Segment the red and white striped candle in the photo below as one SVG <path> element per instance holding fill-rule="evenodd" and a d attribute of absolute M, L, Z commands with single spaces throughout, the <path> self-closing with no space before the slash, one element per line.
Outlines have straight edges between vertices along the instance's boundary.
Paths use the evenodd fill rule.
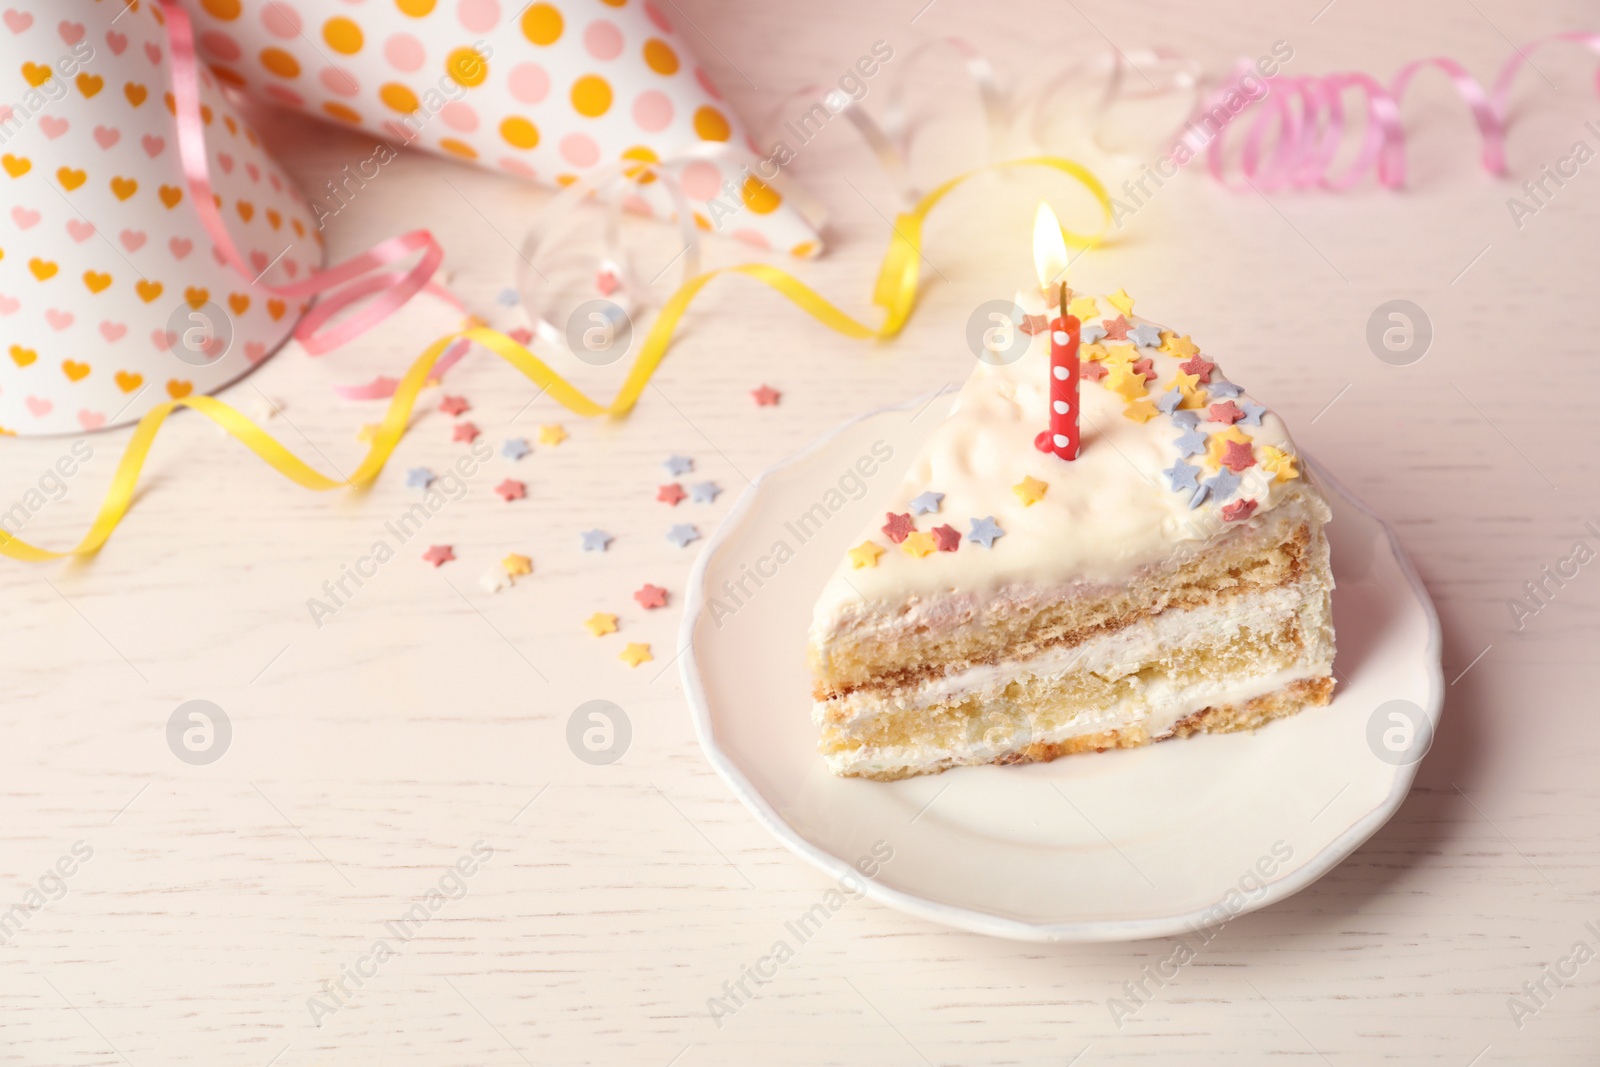
<path fill-rule="evenodd" d="M 1080 320 L 1063 312 L 1062 316 L 1051 321 L 1050 397 L 1050 413 L 1049 426 L 1051 450 L 1060 459 L 1071 461 L 1077 457 L 1080 444 L 1079 395 L 1080 367 L 1079 351 L 1081 334 Z"/>

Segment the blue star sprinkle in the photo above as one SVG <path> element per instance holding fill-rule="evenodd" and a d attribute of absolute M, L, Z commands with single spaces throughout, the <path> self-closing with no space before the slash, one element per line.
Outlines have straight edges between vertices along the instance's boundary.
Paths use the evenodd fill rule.
<path fill-rule="evenodd" d="M 1194 429 L 1200 421 L 1198 411 L 1191 409 L 1183 409 L 1171 413 L 1172 421 L 1177 425 L 1185 428 Z"/>
<path fill-rule="evenodd" d="M 1177 449 L 1181 458 L 1205 452 L 1207 443 L 1207 435 L 1194 428 L 1187 428 L 1183 434 L 1173 441 Z"/>
<path fill-rule="evenodd" d="M 1085 344 L 1093 343 L 1106 337 L 1106 329 L 1100 321 L 1097 320 L 1082 324 L 1080 331 L 1080 341 Z"/>
<path fill-rule="evenodd" d="M 606 551 L 613 538 L 604 531 L 597 529 L 581 532 L 583 551 Z"/>
<path fill-rule="evenodd" d="M 500 452 L 503 457 L 513 460 L 519 460 L 528 454 L 531 450 L 525 438 L 510 438 L 503 442 Z"/>
<path fill-rule="evenodd" d="M 1210 482 L 1200 484 L 1197 488 L 1190 501 L 1189 506 L 1190 510 L 1198 509 L 1209 495 L 1211 490 Z"/>
<path fill-rule="evenodd" d="M 1265 407 L 1246 400 L 1241 406 L 1245 414 L 1237 423 L 1241 424 L 1258 426 L 1262 425 L 1261 417 L 1268 412 Z"/>
<path fill-rule="evenodd" d="M 1199 485 L 1197 477 L 1201 469 L 1199 466 L 1189 465 L 1179 458 L 1171 468 L 1164 469 L 1163 473 L 1168 475 L 1171 480 L 1171 489 L 1175 492 L 1187 489 L 1197 489 Z"/>
<path fill-rule="evenodd" d="M 912 515 L 919 515 L 939 512 L 944 494 L 931 491 L 925 491 L 912 499 L 908 504 Z"/>
<path fill-rule="evenodd" d="M 995 540 L 1005 535 L 1005 531 L 999 527 L 992 515 L 981 519 L 970 519 L 971 528 L 967 537 L 969 541 L 980 543 L 987 548 L 992 548 Z"/>
<path fill-rule="evenodd" d="M 513 288 L 505 288 L 500 291 L 497 296 L 498 303 L 507 306 L 513 306 L 517 304 L 520 298 L 518 292 Z"/>
<path fill-rule="evenodd" d="M 714 503 L 716 497 L 722 490 L 711 480 L 690 485 L 690 495 L 693 503 Z"/>
<path fill-rule="evenodd" d="M 671 476 L 678 477 L 693 470 L 693 462 L 691 458 L 679 455 L 672 455 L 663 462 L 663 466 Z"/>
<path fill-rule="evenodd" d="M 1214 381 L 1206 385 L 1210 396 L 1214 398 L 1235 398 L 1241 395 L 1242 389 L 1233 383 L 1225 381 Z"/>
<path fill-rule="evenodd" d="M 1143 347 L 1158 347 L 1161 342 L 1160 330 L 1155 326 L 1148 324 L 1142 324 L 1131 328 L 1128 332 L 1128 338 L 1137 345 Z"/>
<path fill-rule="evenodd" d="M 679 524 L 671 527 L 666 536 L 668 540 L 682 548 L 701 537 L 700 533 L 693 525 L 685 524 Z"/>
<path fill-rule="evenodd" d="M 1176 387 L 1164 394 L 1155 402 L 1158 409 L 1165 414 L 1172 415 L 1182 400 L 1182 394 Z"/>
<path fill-rule="evenodd" d="M 1229 499 L 1238 489 L 1241 482 L 1240 476 L 1229 469 L 1225 467 L 1205 483 L 1211 491 L 1211 497 L 1219 504 Z"/>
<path fill-rule="evenodd" d="M 427 489 L 435 479 L 435 475 L 429 470 L 423 467 L 409 469 L 405 483 L 407 488 L 416 488 Z"/>

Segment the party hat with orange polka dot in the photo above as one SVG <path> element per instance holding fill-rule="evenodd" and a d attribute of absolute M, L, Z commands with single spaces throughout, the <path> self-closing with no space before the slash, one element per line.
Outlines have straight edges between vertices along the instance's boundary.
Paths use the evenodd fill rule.
<path fill-rule="evenodd" d="M 303 311 L 299 301 L 276 298 L 232 268 L 222 266 L 198 214 L 179 157 L 167 33 L 158 5 L 84 0 L 18 0 L 0 13 L 0 121 L 0 187 L 7 216 L 0 233 L 0 433 L 67 434 L 132 422 L 159 402 L 218 389 L 264 359 L 288 337 Z M 238 252 L 257 268 L 262 285 L 286 285 L 321 268 L 324 256 L 314 214 L 208 75 L 200 86 L 200 104 L 217 208 Z"/>
<path fill-rule="evenodd" d="M 773 184 L 787 159 L 759 152 L 673 25 L 684 18 L 649 0 L 376 0 L 356 5 L 303 0 L 180 0 L 195 21 L 201 55 L 224 83 L 313 115 L 369 130 L 392 142 L 433 151 L 550 185 L 565 185 L 608 169 L 634 181 L 623 204 L 635 212 L 666 218 L 675 214 L 674 197 L 654 169 L 630 164 L 657 163 L 682 191 L 701 229 L 805 256 L 821 250 L 817 231 Z M 379 175 L 390 154 L 353 162 L 320 190 L 308 190 L 319 220 L 337 213 Z"/>

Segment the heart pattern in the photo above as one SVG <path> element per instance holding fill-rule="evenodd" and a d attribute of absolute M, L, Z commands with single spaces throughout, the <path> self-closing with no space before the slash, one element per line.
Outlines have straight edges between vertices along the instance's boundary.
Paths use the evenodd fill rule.
<path fill-rule="evenodd" d="M 179 153 L 164 28 L 159 3 L 131 3 L 112 26 L 79 16 L 66 5 L 16 4 L 0 4 L 0 68 L 23 76 L 0 109 L 0 121 L 24 120 L 0 149 L 0 344 L 0 427 L 21 433 L 78 433 L 136 419 L 157 402 L 213 391 L 274 351 L 296 321 L 300 303 L 279 298 L 231 266 L 194 252 L 214 245 L 194 209 Z M 269 284 L 283 284 L 322 263 L 321 238 L 306 202 L 269 157 L 258 135 L 222 95 L 219 82 L 207 72 L 201 79 L 202 120 L 219 212 L 241 254 Z M 177 364 L 178 335 L 168 328 L 169 318 L 209 303 L 221 304 L 232 321 L 235 344 L 205 368 Z M 55 79 L 67 90 L 31 113 L 18 110 L 21 93 Z M 87 45 L 95 47 L 92 63 L 72 58 Z"/>

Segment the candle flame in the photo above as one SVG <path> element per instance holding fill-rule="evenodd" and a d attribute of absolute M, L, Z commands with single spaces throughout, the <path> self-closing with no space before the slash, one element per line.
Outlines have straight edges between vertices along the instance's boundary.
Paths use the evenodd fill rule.
<path fill-rule="evenodd" d="M 1067 248 L 1058 219 L 1047 203 L 1040 202 L 1036 214 L 1033 232 L 1033 252 L 1035 265 L 1041 288 L 1048 288 L 1063 279 L 1068 263 Z"/>

